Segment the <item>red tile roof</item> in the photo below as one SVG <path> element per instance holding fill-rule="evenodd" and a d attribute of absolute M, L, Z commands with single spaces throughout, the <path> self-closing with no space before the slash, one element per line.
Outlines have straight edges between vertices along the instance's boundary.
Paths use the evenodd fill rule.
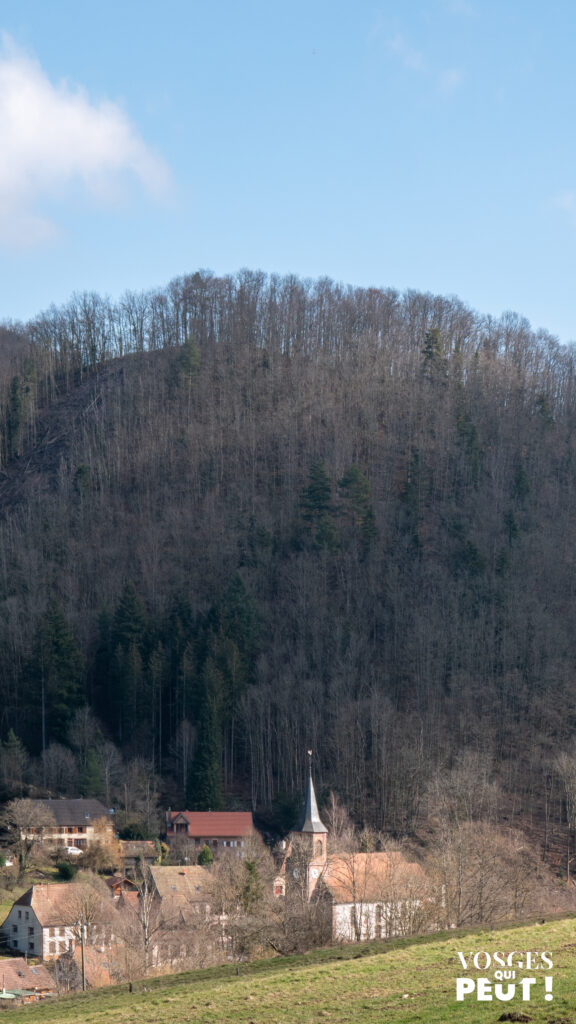
<path fill-rule="evenodd" d="M 427 878 L 418 863 L 406 861 L 401 852 L 392 852 L 358 853 L 341 856 L 332 856 L 328 858 L 323 880 L 336 903 L 367 902 L 378 902 L 384 899 L 404 899 L 421 894 Z"/>
<path fill-rule="evenodd" d="M 42 965 L 30 965 L 25 958 L 0 959 L 0 988 L 10 991 L 27 990 L 37 989 L 43 992 L 55 992 L 56 988 L 53 978 L 49 971 Z"/>
<path fill-rule="evenodd" d="M 173 824 L 176 819 L 185 819 L 188 825 L 188 836 L 194 838 L 231 838 L 244 837 L 253 833 L 252 813 L 248 812 L 198 812 L 182 811 L 180 812 L 170 812 L 169 824 Z"/>
<path fill-rule="evenodd" d="M 197 866 L 154 866 L 149 869 L 155 891 L 161 899 L 182 899 L 186 902 L 204 901 L 212 887 L 212 877 L 207 867 Z"/>
<path fill-rule="evenodd" d="M 71 883 L 35 884 L 14 902 L 13 906 L 29 906 L 34 912 L 39 923 L 43 928 L 57 926 L 73 925 L 77 920 L 82 903 L 88 898 L 95 907 L 107 899 L 81 883 L 69 882 Z"/>

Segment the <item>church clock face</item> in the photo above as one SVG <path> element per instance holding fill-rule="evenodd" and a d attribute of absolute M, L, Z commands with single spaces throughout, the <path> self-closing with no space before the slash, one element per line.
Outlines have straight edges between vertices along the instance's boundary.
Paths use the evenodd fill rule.
<path fill-rule="evenodd" d="M 299 872 L 298 868 L 294 868 L 292 873 L 294 878 L 297 879 L 299 878 Z"/>
<path fill-rule="evenodd" d="M 311 868 L 310 873 L 311 877 L 316 879 L 319 875 L 319 872 L 317 868 Z"/>

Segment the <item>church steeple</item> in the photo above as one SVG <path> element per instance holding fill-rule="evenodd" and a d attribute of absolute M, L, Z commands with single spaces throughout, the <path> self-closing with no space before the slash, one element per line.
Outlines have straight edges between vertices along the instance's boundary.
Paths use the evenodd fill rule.
<path fill-rule="evenodd" d="M 292 831 L 292 837 L 301 837 L 299 842 L 305 841 L 307 849 L 307 866 L 306 870 L 308 898 L 312 896 L 319 879 L 325 871 L 327 859 L 327 829 L 320 818 L 312 776 L 312 751 L 308 751 L 309 761 L 309 773 L 306 794 L 298 827 Z"/>
<path fill-rule="evenodd" d="M 312 770 L 311 766 L 312 756 L 312 752 L 308 750 L 309 760 L 309 774 L 306 794 L 299 826 L 296 830 L 301 833 L 327 833 L 327 829 L 320 819 L 315 792 L 312 776 Z"/>

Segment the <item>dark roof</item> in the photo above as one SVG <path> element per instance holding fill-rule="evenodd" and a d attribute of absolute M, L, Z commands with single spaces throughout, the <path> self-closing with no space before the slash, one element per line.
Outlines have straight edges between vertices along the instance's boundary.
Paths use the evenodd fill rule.
<path fill-rule="evenodd" d="M 309 777 L 307 791 L 298 828 L 294 830 L 303 833 L 327 833 L 327 829 L 320 819 L 312 777 L 311 773 Z"/>
<path fill-rule="evenodd" d="M 102 818 L 110 819 L 110 812 L 99 800 L 93 799 L 40 799 L 31 801 L 46 808 L 51 812 L 58 826 L 75 826 L 86 825 Z"/>

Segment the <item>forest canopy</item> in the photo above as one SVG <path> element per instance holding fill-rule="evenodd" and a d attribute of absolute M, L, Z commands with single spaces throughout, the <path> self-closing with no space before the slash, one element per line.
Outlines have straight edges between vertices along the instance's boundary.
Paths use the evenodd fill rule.
<path fill-rule="evenodd" d="M 453 297 L 346 286 L 243 271 L 232 278 L 197 272 L 150 293 L 127 293 L 118 303 L 87 293 L 26 323 L 1 328 L 0 624 L 2 749 L 20 743 L 19 775 L 2 760 L 5 796 L 20 795 L 34 776 L 26 757 L 47 761 L 57 748 L 79 757 L 77 717 L 89 709 L 99 730 L 91 765 L 85 752 L 80 783 L 88 795 L 104 795 L 111 749 L 129 760 L 145 749 L 168 797 L 189 807 L 250 806 L 268 811 L 301 790 L 307 748 L 314 748 L 319 786 L 335 789 L 359 821 L 400 833 L 411 829 L 429 798 L 431 781 L 469 751 L 482 758 L 510 813 L 562 816 L 564 791 L 553 761 L 559 749 L 570 750 L 575 726 L 573 594 L 575 585 L 576 397 L 574 351 L 510 312 L 497 320 L 480 315 Z M 42 785 L 55 795 L 72 785 L 68 774 L 43 768 Z"/>

